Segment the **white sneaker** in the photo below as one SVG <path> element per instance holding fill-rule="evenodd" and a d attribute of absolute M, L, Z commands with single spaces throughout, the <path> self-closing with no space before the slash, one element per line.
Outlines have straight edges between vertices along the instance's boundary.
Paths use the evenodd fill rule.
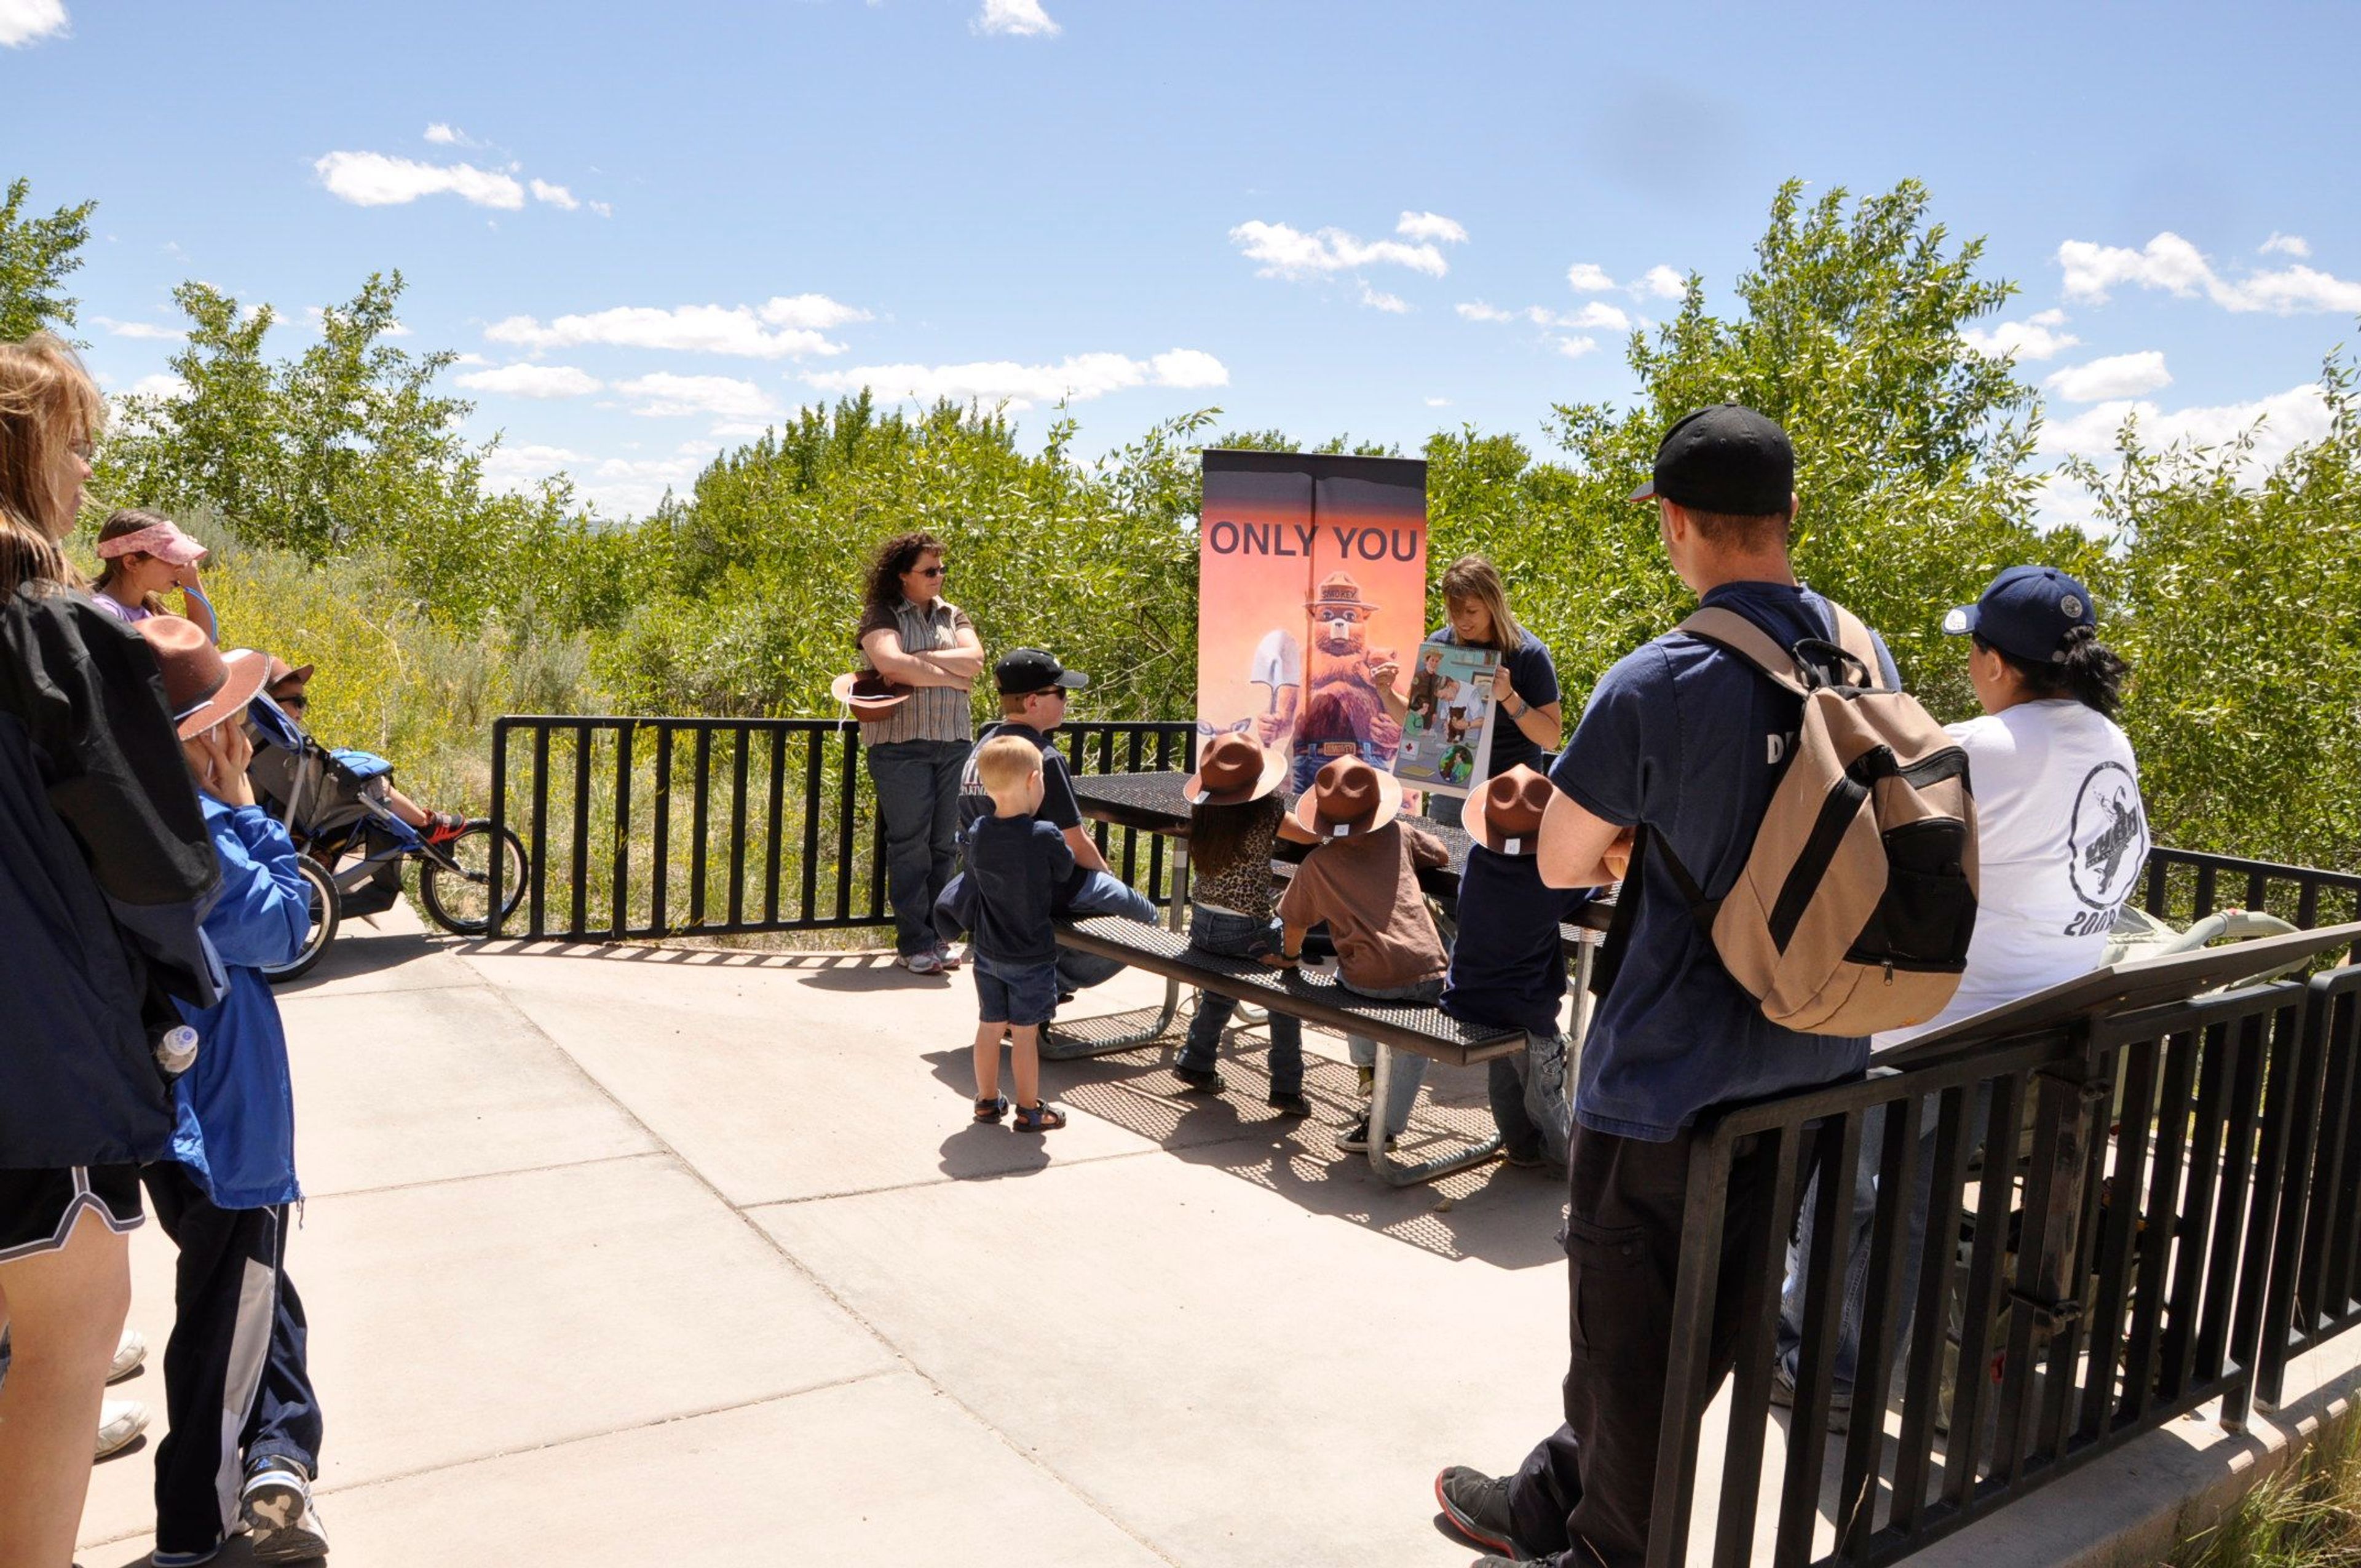
<path fill-rule="evenodd" d="M 941 959 L 932 950 L 898 955 L 895 962 L 913 974 L 923 975 L 935 975 L 942 972 L 944 968 Z"/>
<path fill-rule="evenodd" d="M 109 1400 L 103 1401 L 100 1424 L 96 1434 L 94 1458 L 103 1460 L 126 1448 L 142 1434 L 149 1423 L 150 1416 L 148 1407 L 138 1400 Z"/>
<path fill-rule="evenodd" d="M 242 1522 L 249 1537 L 253 1558 L 258 1563 L 271 1564 L 307 1562 L 324 1558 L 330 1550 L 305 1477 L 294 1471 L 273 1463 L 258 1471 L 247 1482 L 242 1494 Z"/>
<path fill-rule="evenodd" d="M 138 1369 L 144 1362 L 148 1348 L 144 1336 L 136 1329 L 126 1327 L 122 1333 L 105 1381 L 110 1384 L 121 1381 Z"/>

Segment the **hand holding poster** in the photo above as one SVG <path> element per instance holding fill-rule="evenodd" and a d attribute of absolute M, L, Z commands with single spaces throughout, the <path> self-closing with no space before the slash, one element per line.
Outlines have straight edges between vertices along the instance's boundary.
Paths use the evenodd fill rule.
<path fill-rule="evenodd" d="M 1498 714 L 1492 682 L 1503 656 L 1496 651 L 1430 641 L 1421 645 L 1411 680 L 1406 718 L 1393 771 L 1405 785 L 1454 795 L 1466 795 L 1488 775 L 1491 742 Z"/>

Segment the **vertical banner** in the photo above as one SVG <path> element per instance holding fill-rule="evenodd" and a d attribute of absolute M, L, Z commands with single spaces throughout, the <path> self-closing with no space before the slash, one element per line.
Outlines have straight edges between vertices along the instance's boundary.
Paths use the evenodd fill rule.
<path fill-rule="evenodd" d="M 1392 663 L 1398 686 L 1422 637 L 1426 570 L 1424 461 L 1217 450 L 1203 454 L 1204 502 L 1200 523 L 1199 741 L 1224 731 L 1244 730 L 1290 751 L 1296 791 L 1336 755 L 1357 755 L 1379 767 L 1391 766 L 1401 733 L 1378 697 L 1378 670 Z"/>

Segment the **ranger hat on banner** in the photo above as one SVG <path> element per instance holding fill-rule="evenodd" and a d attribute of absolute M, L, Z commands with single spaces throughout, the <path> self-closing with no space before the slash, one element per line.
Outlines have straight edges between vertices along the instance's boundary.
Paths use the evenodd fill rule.
<path fill-rule="evenodd" d="M 2063 661 L 2065 639 L 2074 628 L 2095 628 L 2095 607 L 2086 587 L 2077 579 L 2051 566 L 2023 565 L 2006 569 L 1998 574 L 1974 604 L 1952 609 L 1943 618 L 1942 631 L 1950 635 L 1978 634 L 1985 643 L 2018 659 L 2036 663 Z"/>
<path fill-rule="evenodd" d="M 1003 695 L 1023 695 L 1046 691 L 1055 687 L 1078 690 L 1087 686 L 1089 677 L 1082 673 L 1067 670 L 1054 655 L 1038 649 L 1019 648 L 1003 656 L 994 666 L 997 690 Z"/>
<path fill-rule="evenodd" d="M 1696 510 L 1737 516 L 1755 517 L 1787 511 L 1795 490 L 1795 455 L 1788 436 L 1775 422 L 1741 404 L 1725 403 L 1693 411 L 1674 424 L 1662 438 L 1651 477 L 1627 498 L 1634 502 L 1662 497 Z"/>

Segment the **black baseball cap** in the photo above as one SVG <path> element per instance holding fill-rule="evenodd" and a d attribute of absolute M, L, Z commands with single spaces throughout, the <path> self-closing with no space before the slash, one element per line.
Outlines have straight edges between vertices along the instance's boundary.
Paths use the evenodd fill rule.
<path fill-rule="evenodd" d="M 1795 490 L 1795 457 L 1791 442 L 1779 424 L 1756 411 L 1736 403 L 1725 403 L 1693 411 L 1675 422 L 1664 435 L 1656 455 L 1652 477 L 1627 499 L 1638 502 L 1661 496 L 1683 506 L 1703 511 L 1740 516 L 1763 516 L 1787 511 Z"/>
<path fill-rule="evenodd" d="M 1003 656 L 994 665 L 995 683 L 1001 695 L 1021 695 L 1045 691 L 1054 688 L 1081 689 L 1088 685 L 1088 675 L 1067 670 L 1054 655 L 1038 649 L 1019 648 Z"/>
<path fill-rule="evenodd" d="M 1974 632 L 1991 646 L 2021 660 L 2037 663 L 2062 660 L 2066 636 L 2077 627 L 2095 628 L 2095 608 L 2087 588 L 2077 579 L 2053 567 L 2025 565 L 2006 569 L 1997 575 L 1973 605 L 1954 608 L 1943 618 L 1942 631 L 1955 636 Z"/>

